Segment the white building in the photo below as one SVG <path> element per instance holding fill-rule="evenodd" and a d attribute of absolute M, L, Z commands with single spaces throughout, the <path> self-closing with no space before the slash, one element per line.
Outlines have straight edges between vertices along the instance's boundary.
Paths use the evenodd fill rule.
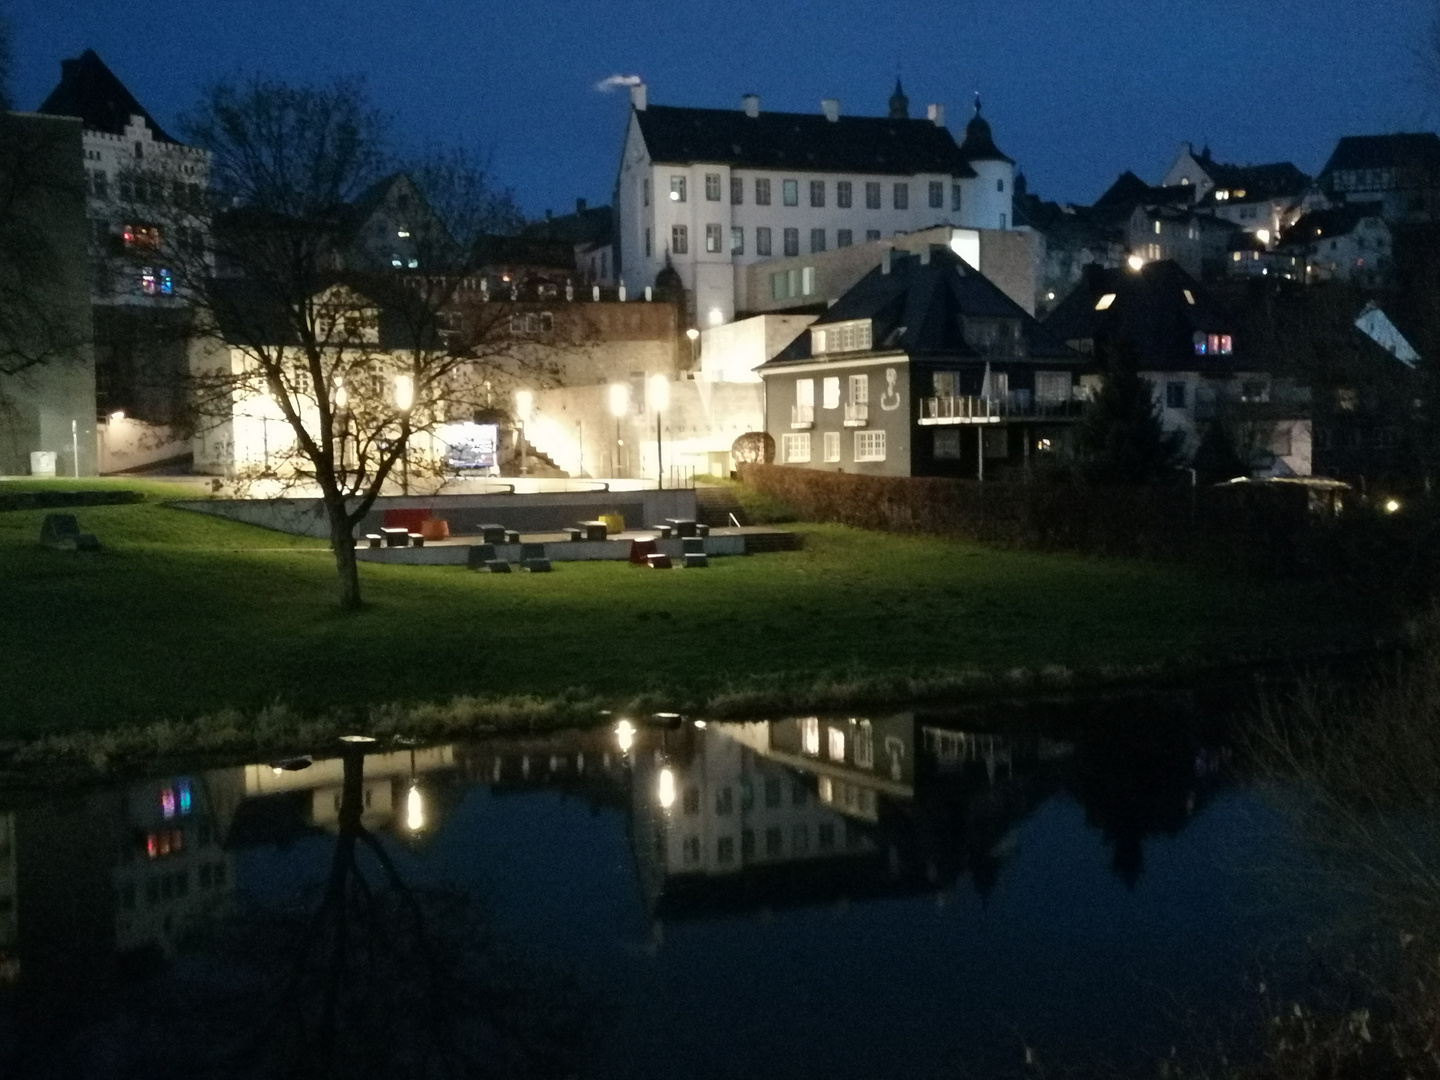
<path fill-rule="evenodd" d="M 1281 232 L 1295 221 L 1312 186 L 1311 179 L 1290 162 L 1243 166 L 1216 162 L 1207 146 L 1198 155 L 1189 143 L 1183 145 L 1161 183 L 1165 187 L 1178 185 L 1194 187 L 1193 205 L 1200 211 L 1239 226 L 1269 248 L 1275 245 Z"/>
<path fill-rule="evenodd" d="M 978 105 L 959 146 L 944 125 L 944 106 L 929 105 L 927 119 L 910 119 L 907 100 L 898 83 L 886 117 L 841 116 L 838 100 L 824 99 L 819 114 L 762 113 L 758 95 L 746 95 L 739 111 L 649 105 L 645 85 L 632 87 L 632 103 L 616 191 L 618 278 L 633 290 L 652 284 L 668 264 L 680 276 L 697 323 L 716 326 L 734 318 L 743 268 L 757 262 L 821 252 L 938 226 L 1010 229 L 1014 164 L 996 146 Z"/>

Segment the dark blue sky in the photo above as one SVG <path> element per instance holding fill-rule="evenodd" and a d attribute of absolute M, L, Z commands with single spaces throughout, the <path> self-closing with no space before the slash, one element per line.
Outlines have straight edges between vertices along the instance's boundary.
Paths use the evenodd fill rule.
<path fill-rule="evenodd" d="M 461 143 L 488 151 L 498 178 L 515 189 L 526 212 L 564 211 L 577 195 L 605 202 L 612 188 L 627 105 L 626 92 L 600 93 L 594 84 L 615 72 L 644 76 L 653 103 L 738 107 L 742 92 L 758 92 L 764 108 L 817 112 L 821 97 L 838 96 L 846 113 L 882 113 L 898 66 L 917 116 L 931 100 L 946 103 L 952 131 L 960 129 L 977 86 L 999 142 L 1046 197 L 1089 202 L 1125 167 L 1155 181 L 1183 140 L 1209 141 L 1219 159 L 1241 163 L 1288 159 L 1314 174 L 1340 134 L 1435 129 L 1440 95 L 1427 90 L 1418 55 L 1431 11 L 1429 0 L 891 0 L 801 0 L 750 2 L 552 0 L 548 3 L 397 0 L 5 0 L 15 34 L 14 96 L 20 108 L 34 108 L 58 78 L 59 60 L 92 46 L 162 123 L 173 122 L 208 78 L 253 69 L 294 82 L 364 72 L 376 98 L 418 142 Z"/>

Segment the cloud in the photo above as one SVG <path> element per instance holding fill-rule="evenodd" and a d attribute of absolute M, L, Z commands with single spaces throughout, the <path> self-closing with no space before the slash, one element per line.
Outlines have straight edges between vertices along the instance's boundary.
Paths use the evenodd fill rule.
<path fill-rule="evenodd" d="M 643 81 L 639 75 L 625 75 L 615 74 L 595 84 L 595 90 L 607 93 L 619 87 L 626 87 L 640 85 Z"/>

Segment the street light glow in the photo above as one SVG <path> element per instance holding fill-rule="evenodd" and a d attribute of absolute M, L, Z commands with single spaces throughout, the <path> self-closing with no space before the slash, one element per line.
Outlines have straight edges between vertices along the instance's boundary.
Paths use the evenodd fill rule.
<path fill-rule="evenodd" d="M 652 407 L 656 412 L 662 412 L 669 407 L 670 388 L 668 379 L 662 374 L 652 375 L 649 381 L 649 394 Z"/>
<path fill-rule="evenodd" d="M 423 830 L 425 826 L 425 818 L 423 800 L 418 784 L 412 783 L 407 793 L 406 802 L 406 826 L 409 831 L 416 832 Z"/>
<path fill-rule="evenodd" d="M 611 385 L 609 389 L 609 405 L 611 414 L 618 419 L 626 415 L 629 411 L 630 405 L 629 396 L 629 388 L 626 384 L 617 383 Z"/>
<path fill-rule="evenodd" d="M 1393 514 L 1397 512 L 1401 509 L 1401 504 L 1399 500 L 1392 498 L 1384 502 L 1384 510 L 1388 513 Z"/>
<path fill-rule="evenodd" d="M 414 402 L 414 381 L 412 376 L 407 374 L 396 375 L 394 388 L 396 407 L 402 412 L 409 412 Z"/>
<path fill-rule="evenodd" d="M 525 390 L 518 390 L 515 396 L 517 418 L 522 422 L 529 422 L 533 411 L 534 399 L 533 391 Z"/>
<path fill-rule="evenodd" d="M 659 774 L 657 790 L 657 799 L 662 809 L 668 810 L 673 806 L 676 796 L 676 786 L 674 772 L 669 768 L 662 768 Z"/>
<path fill-rule="evenodd" d="M 343 383 L 337 383 L 334 398 L 336 406 L 340 408 L 345 408 L 348 404 L 348 393 Z"/>
<path fill-rule="evenodd" d="M 686 337 L 693 343 L 699 338 L 700 334 L 697 328 L 691 327 L 686 330 Z"/>
<path fill-rule="evenodd" d="M 1127 264 L 1130 270 L 1137 272 L 1141 270 L 1145 265 L 1145 261 L 1143 257 L 1137 254 L 1131 254 L 1127 260 Z"/>
<path fill-rule="evenodd" d="M 629 720 L 623 719 L 616 724 L 616 736 L 617 744 L 622 753 L 628 753 L 633 746 L 636 730 L 633 724 Z"/>

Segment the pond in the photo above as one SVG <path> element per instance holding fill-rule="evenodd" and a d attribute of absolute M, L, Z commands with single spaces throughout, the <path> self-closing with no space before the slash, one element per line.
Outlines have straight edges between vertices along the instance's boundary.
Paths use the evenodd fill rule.
<path fill-rule="evenodd" d="M 1237 771 L 1228 728 L 1232 702 L 1183 694 L 1043 706 L 782 719 L 754 723 L 621 719 L 589 731 L 412 748 L 355 741 L 324 758 L 233 765 L 86 790 L 0 795 L 0 1075 L 145 1075 L 163 1059 L 204 1074 L 410 1075 L 474 1054 L 500 1074 L 623 1077 L 930 1077 L 1018 1072 L 1028 1051 L 1051 1065 L 1107 1063 L 1133 1069 L 1235 1018 L 1253 1021 L 1256 983 L 1324 913 L 1315 895 L 1303 903 L 1268 870 L 1296 853 L 1286 820 Z"/>

